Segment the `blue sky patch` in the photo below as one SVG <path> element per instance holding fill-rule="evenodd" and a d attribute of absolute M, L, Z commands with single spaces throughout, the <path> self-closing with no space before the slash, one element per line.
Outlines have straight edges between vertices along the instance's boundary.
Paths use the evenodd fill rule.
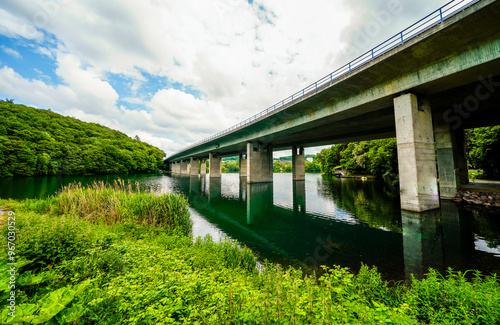
<path fill-rule="evenodd" d="M 43 44 L 39 44 L 35 42 L 11 38 L 0 35 L 0 61 L 2 66 L 7 66 L 11 68 L 25 79 L 34 80 L 40 80 L 49 85 L 58 85 L 64 83 L 62 79 L 56 75 L 57 63 L 54 58 L 42 54 L 38 52 L 39 48 L 44 47 L 49 44 L 50 41 Z"/>
<path fill-rule="evenodd" d="M 123 74 L 108 74 L 106 79 L 119 95 L 120 97 L 116 104 L 119 106 L 123 106 L 127 109 L 134 110 L 143 110 L 150 111 L 150 109 L 142 103 L 150 101 L 155 94 L 160 90 L 165 89 L 175 89 L 192 95 L 199 100 L 207 95 L 192 86 L 183 84 L 178 82 L 173 82 L 170 78 L 151 74 L 145 71 L 139 71 L 145 80 L 138 80 Z M 138 100 L 138 103 L 131 102 L 131 100 Z"/>

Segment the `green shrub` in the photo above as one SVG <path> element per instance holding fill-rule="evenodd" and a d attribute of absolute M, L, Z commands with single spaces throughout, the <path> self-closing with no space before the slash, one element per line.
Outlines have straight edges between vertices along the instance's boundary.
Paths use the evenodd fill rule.
<path fill-rule="evenodd" d="M 236 240 L 235 241 L 225 238 L 220 243 L 215 243 L 210 235 L 206 235 L 204 238 L 200 237 L 197 237 L 194 243 L 195 251 L 199 252 L 199 254 L 208 256 L 209 255 L 213 256 L 214 259 L 222 261 L 222 262 L 225 267 L 236 268 L 240 268 L 251 272 L 255 272 L 256 262 L 255 257 L 250 249 L 244 246 L 240 246 Z"/>
<path fill-rule="evenodd" d="M 16 213 L 16 255 L 25 259 L 33 261 L 29 269 L 39 269 L 47 266 L 56 264 L 63 260 L 71 259 L 84 253 L 87 249 L 92 247 L 96 241 L 95 234 L 95 226 L 87 222 L 68 216 L 54 216 L 42 215 L 30 212 L 24 213 Z M 7 227 L 2 229 L 2 237 L 5 241 L 7 237 Z"/>
<path fill-rule="evenodd" d="M 130 222 L 145 225 L 159 226 L 171 230 L 176 230 L 186 235 L 190 235 L 192 230 L 192 223 L 189 217 L 188 205 L 186 199 L 181 195 L 169 193 L 159 195 L 141 192 L 138 184 L 126 183 L 122 180 L 118 180 L 112 185 L 101 182 L 95 182 L 91 185 L 71 184 L 63 188 L 56 198 L 57 208 L 64 214 L 76 215 L 94 221 L 98 221 L 110 225 L 122 222 Z"/>
<path fill-rule="evenodd" d="M 53 211 L 55 207 L 56 199 L 56 198 L 52 196 L 45 199 L 27 199 L 22 203 L 24 203 L 23 208 L 26 211 L 32 211 L 41 214 L 45 214 Z"/>
<path fill-rule="evenodd" d="M 417 280 L 413 278 L 410 290 L 406 294 L 405 299 L 417 318 L 422 322 L 464 324 L 497 324 L 500 320 L 500 285 L 496 275 L 488 277 L 482 278 L 479 272 L 475 273 L 473 281 L 467 281 L 465 273 L 459 272 L 455 272 L 449 268 L 446 278 L 439 274 L 436 270 L 430 269 L 424 280 Z"/>

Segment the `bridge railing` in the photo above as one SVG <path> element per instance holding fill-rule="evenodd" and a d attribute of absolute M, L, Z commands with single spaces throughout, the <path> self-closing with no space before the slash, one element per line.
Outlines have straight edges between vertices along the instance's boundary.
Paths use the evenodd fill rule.
<path fill-rule="evenodd" d="M 296 102 L 316 93 L 334 82 L 340 78 L 351 73 L 355 70 L 374 60 L 378 57 L 403 44 L 409 40 L 431 28 L 463 10 L 480 1 L 481 0 L 453 0 L 405 29 L 399 33 L 390 38 L 341 67 L 315 82 L 288 97 L 243 121 L 231 127 L 193 144 L 183 149 L 181 152 L 232 132 L 245 126 L 253 123 L 270 115 L 274 112 L 285 108 Z"/>

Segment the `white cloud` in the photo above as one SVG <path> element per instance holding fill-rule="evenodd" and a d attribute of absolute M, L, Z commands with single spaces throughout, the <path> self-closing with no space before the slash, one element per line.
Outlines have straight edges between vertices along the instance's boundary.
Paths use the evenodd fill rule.
<path fill-rule="evenodd" d="M 38 53 L 46 56 L 52 59 L 55 59 L 55 56 L 54 51 L 48 48 L 44 47 L 38 47 L 34 50 Z"/>
<path fill-rule="evenodd" d="M 73 91 L 78 94 L 78 107 L 84 108 L 86 111 L 104 114 L 108 113 L 109 109 L 113 107 L 119 97 L 117 93 L 109 83 L 102 80 L 104 78 L 96 71 L 90 67 L 83 69 L 80 60 L 71 54 L 59 58 L 59 66 L 56 70 L 57 75 L 61 77 L 70 86 Z"/>
<path fill-rule="evenodd" d="M 232 125 L 250 116 L 301 89 L 347 62 L 349 58 L 343 48 L 352 44 L 357 31 L 379 10 L 387 5 L 388 1 L 348 0 L 312 0 L 306 3 L 298 0 L 281 1 L 275 0 L 254 1 L 251 6 L 246 0 L 194 0 L 144 1 L 139 4 L 136 0 L 69 0 L 52 2 L 44 0 L 21 1 L 7 0 L 0 5 L 0 34 L 13 38 L 31 40 L 39 45 L 35 51 L 45 58 L 56 61 L 56 75 L 65 83 L 55 86 L 49 85 L 40 80 L 26 80 L 11 67 L 0 67 L 0 93 L 16 97 L 16 101 L 54 109 L 59 112 L 89 121 L 98 122 L 122 131 L 131 136 L 139 135 L 142 140 L 158 144 L 164 150 L 172 152 Z M 423 0 L 417 4 L 407 0 L 402 0 L 403 12 L 394 17 L 384 30 L 370 40 L 375 43 L 383 41 L 387 33 L 394 34 L 436 7 L 435 1 Z M 150 94 L 143 93 L 149 81 L 147 74 L 199 90 L 204 94 L 200 99 L 180 90 L 168 89 L 149 90 Z M 114 89 L 110 80 L 115 73 L 122 77 L 129 92 L 121 95 L 119 88 Z M 116 106 L 120 95 L 124 101 L 143 106 L 143 110 L 129 110 Z"/>
<path fill-rule="evenodd" d="M 76 102 L 77 94 L 67 86 L 62 85 L 54 86 L 46 85 L 43 81 L 37 80 L 31 80 L 25 79 L 11 68 L 5 66 L 0 69 L 0 88 L 2 92 L 12 97 L 22 99 L 22 102 L 35 104 L 39 107 L 50 108 L 58 108 L 63 110 L 71 107 L 65 106 Z"/>
<path fill-rule="evenodd" d="M 195 98 L 194 96 L 175 89 L 164 89 L 156 93 L 150 101 L 149 105 L 153 110 L 151 116 L 156 126 L 158 126 L 177 138 L 188 143 L 203 139 L 199 135 L 204 137 L 208 136 L 232 125 L 237 123 L 239 120 L 233 117 L 230 110 L 219 103 Z"/>
<path fill-rule="evenodd" d="M 5 47 L 6 46 L 1 46 L 2 50 L 7 54 L 12 56 L 16 58 L 20 58 L 22 57 L 20 53 L 11 48 Z"/>
<path fill-rule="evenodd" d="M 15 38 L 22 38 L 31 40 L 42 41 L 44 37 L 44 34 L 36 29 L 29 21 L 28 19 L 14 15 L 1 8 L 0 9 L 0 34 L 8 37 Z"/>

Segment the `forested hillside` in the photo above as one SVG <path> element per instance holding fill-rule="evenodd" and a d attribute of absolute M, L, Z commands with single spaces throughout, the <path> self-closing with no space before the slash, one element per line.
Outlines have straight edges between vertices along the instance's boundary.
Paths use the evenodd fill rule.
<path fill-rule="evenodd" d="M 163 151 L 148 144 L 130 138 L 121 132 L 93 123 L 87 123 L 70 117 L 66 117 L 48 110 L 37 109 L 13 103 L 9 101 L 0 101 L 0 177 L 14 176 L 59 175 L 109 174 L 130 173 L 140 173 L 155 172 L 162 167 L 162 158 L 166 155 Z"/>

